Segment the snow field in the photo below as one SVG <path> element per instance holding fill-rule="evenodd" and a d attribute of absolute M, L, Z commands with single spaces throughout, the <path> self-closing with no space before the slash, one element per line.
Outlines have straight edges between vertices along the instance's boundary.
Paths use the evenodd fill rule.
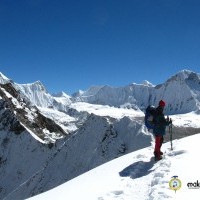
<path fill-rule="evenodd" d="M 190 189 L 187 187 L 187 183 L 197 181 L 199 177 L 199 167 L 197 163 L 198 153 L 198 147 L 200 139 L 200 134 L 173 141 L 174 148 L 171 152 L 170 143 L 166 143 L 162 146 L 162 150 L 164 153 L 164 158 L 156 163 L 152 157 L 153 151 L 153 146 L 131 153 L 111 161 L 84 174 L 48 192 L 44 193 L 32 198 L 34 200 L 45 199 L 52 200 L 56 198 L 62 200 L 62 199 L 79 200 L 83 199 L 92 200 L 156 200 L 171 199 L 182 200 L 187 199 L 198 200 L 200 195 L 200 189 Z M 169 182 L 174 175 L 178 176 L 182 183 L 182 187 L 177 191 L 171 190 L 169 187 Z"/>

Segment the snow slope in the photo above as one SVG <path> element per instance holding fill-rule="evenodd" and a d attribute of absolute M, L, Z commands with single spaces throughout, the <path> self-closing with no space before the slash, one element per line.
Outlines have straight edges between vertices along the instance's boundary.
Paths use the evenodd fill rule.
<path fill-rule="evenodd" d="M 186 185 L 189 183 L 195 183 L 199 182 L 199 166 L 197 163 L 197 159 L 199 156 L 199 148 L 200 134 L 198 134 L 182 139 L 173 141 L 174 150 L 170 151 L 170 143 L 165 143 L 162 148 L 165 153 L 163 160 L 156 162 L 152 159 L 152 155 L 153 147 L 148 147 L 126 155 L 109 162 L 86 173 L 58 187 L 29 199 L 34 200 L 53 200 L 57 199 L 62 200 L 66 199 L 75 200 L 134 200 L 159 200 L 168 199 L 185 200 L 187 199 L 198 200 L 200 195 L 200 187 L 190 188 Z M 169 182 L 175 174 L 181 180 L 182 184 L 181 189 L 176 191 L 169 189 Z"/>
<path fill-rule="evenodd" d="M 178 127 L 187 127 L 200 128 L 200 115 L 194 112 L 189 112 L 191 113 L 183 114 L 182 114 L 170 116 L 173 120 L 173 125 L 174 125 Z"/>
<path fill-rule="evenodd" d="M 83 102 L 79 102 L 75 103 L 72 103 L 70 106 L 70 108 L 76 109 L 79 112 L 83 112 L 83 111 L 87 112 L 91 114 L 92 113 L 99 116 L 107 116 L 112 117 L 118 119 L 122 118 L 125 116 L 127 116 L 131 118 L 136 117 L 144 117 L 144 113 L 142 111 L 138 110 L 129 109 L 125 108 L 118 108 L 111 106 L 105 105 L 101 105 L 91 104 Z"/>

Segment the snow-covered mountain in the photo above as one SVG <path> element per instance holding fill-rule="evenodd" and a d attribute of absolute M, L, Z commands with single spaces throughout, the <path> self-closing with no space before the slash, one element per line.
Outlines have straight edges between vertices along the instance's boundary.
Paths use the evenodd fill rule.
<path fill-rule="evenodd" d="M 41 107 L 47 107 L 54 108 L 58 110 L 66 112 L 68 109 L 70 104 L 77 102 L 86 102 L 92 104 L 109 105 L 109 106 L 130 108 L 144 110 L 149 104 L 153 105 L 157 105 L 160 99 L 163 99 L 167 102 L 166 111 L 167 114 L 180 114 L 187 113 L 193 111 L 198 111 L 200 107 L 200 75 L 194 72 L 187 70 L 183 70 L 169 78 L 166 82 L 155 86 L 147 81 L 145 81 L 141 84 L 132 83 L 132 84 L 123 87 L 101 86 L 94 86 L 90 88 L 86 91 L 80 91 L 75 93 L 71 97 L 63 92 L 57 95 L 50 95 L 40 81 L 30 84 L 16 84 L 15 82 L 15 87 L 23 94 L 35 105 Z M 8 82 L 10 80 L 1 73 L 0 81 Z"/>
<path fill-rule="evenodd" d="M 138 112 L 125 109 L 112 108 L 108 106 L 93 105 L 81 102 L 73 104 L 67 107 L 64 103 L 68 97 L 64 94 L 55 97 L 51 96 L 52 102 L 47 98 L 48 92 L 43 88 L 39 82 L 32 85 L 28 83 L 27 87 L 15 83 L 4 77 L 0 86 L 0 164 L 1 168 L 0 173 L 0 199 L 23 199 L 50 189 L 87 171 L 116 157 L 118 157 L 127 153 L 150 145 L 152 136 L 148 134 L 142 125 L 141 117 L 143 116 L 143 112 Z M 42 97 L 38 98 L 41 93 Z M 62 110 L 58 109 L 65 108 Z"/>
<path fill-rule="evenodd" d="M 56 199 L 63 200 L 67 199 L 74 200 L 133 200 L 164 200 L 168 199 L 185 200 L 191 199 L 194 200 L 198 200 L 200 195 L 199 178 L 198 179 L 199 170 L 199 166 L 196 164 L 198 156 L 198 149 L 200 137 L 200 133 L 180 140 L 173 141 L 174 147 L 173 151 L 170 148 L 170 143 L 164 144 L 162 148 L 165 153 L 163 160 L 156 162 L 152 159 L 153 146 L 139 150 L 111 161 L 84 174 L 54 189 L 29 199 L 32 200 L 46 200 L 44 199 L 52 200 Z M 173 178 L 173 176 L 179 176 L 175 179 L 181 181 L 181 185 L 180 189 L 176 191 L 169 188 L 169 183 Z"/>
<path fill-rule="evenodd" d="M 0 84 L 4 84 L 10 82 L 12 80 L 9 79 L 4 75 L 0 72 Z"/>
<path fill-rule="evenodd" d="M 63 92 L 56 95 L 51 95 L 42 84 L 40 81 L 30 84 L 18 84 L 11 80 L 0 72 L 0 167 L 0 199 L 24 199 L 48 190 L 108 161 L 126 154 L 151 145 L 152 139 L 152 135 L 148 132 L 143 123 L 144 113 L 141 111 L 149 104 L 156 104 L 162 97 L 167 103 L 167 112 L 177 114 L 190 112 L 189 114 L 172 116 L 174 123 L 174 129 L 177 133 L 176 137 L 183 137 L 191 134 L 200 132 L 200 127 L 197 123 L 200 119 L 200 115 L 198 115 L 200 95 L 199 94 L 199 75 L 193 72 L 184 70 L 175 75 L 161 85 L 155 86 L 146 81 L 142 84 L 132 84 L 128 86 L 117 88 L 106 86 L 93 87 L 86 91 L 80 91 L 71 97 Z M 183 119 L 181 125 L 175 121 Z"/>
<path fill-rule="evenodd" d="M 67 111 L 70 104 L 77 102 L 86 102 L 92 104 L 96 104 L 130 108 L 144 110 L 149 104 L 153 105 L 157 105 L 160 99 L 164 99 L 167 103 L 166 110 L 167 114 L 181 114 L 199 110 L 200 106 L 200 75 L 197 73 L 188 70 L 184 70 L 179 72 L 171 77 L 165 82 L 156 86 L 146 81 L 141 84 L 132 83 L 132 84 L 123 87 L 101 86 L 94 86 L 90 88 L 86 91 L 80 91 L 75 93 L 71 97 L 63 92 L 57 95 L 50 95 L 40 81 L 30 84 L 14 84 L 34 105 L 41 107 L 49 107 L 54 108 L 61 111 Z M 0 75 L 0 81 L 10 81 L 2 74 Z"/>
<path fill-rule="evenodd" d="M 9 130 L 14 131 L 20 134 L 24 130 L 29 130 L 29 131 L 32 135 L 34 137 L 43 143 L 51 143 L 56 141 L 51 137 L 49 136 L 54 134 L 55 138 L 56 139 L 64 137 L 67 133 L 57 124 L 52 120 L 49 118 L 45 117 L 35 105 L 31 104 L 31 103 L 25 96 L 21 95 L 19 91 L 16 90 L 13 83 L 9 82 L 4 84 L 0 84 L 1 110 L 1 112 L 2 118 L 6 118 L 3 122 L 1 120 L 2 126 L 4 125 L 4 121 L 5 121 L 5 126 L 9 121 L 8 127 L 6 126 L 4 128 L 8 128 L 8 131 Z M 13 118 L 15 123 L 12 122 Z M 9 116 L 7 117 L 8 112 Z M 6 121 L 7 119 L 8 121 L 7 123 Z M 17 126 L 17 128 L 14 127 Z"/>
<path fill-rule="evenodd" d="M 199 110 L 200 106 L 200 75 L 194 72 L 187 70 L 183 70 L 170 78 L 162 84 L 155 86 L 146 81 L 142 84 L 136 84 L 134 83 L 124 87 L 110 87 L 112 86 L 92 87 L 87 90 L 87 91 L 74 94 L 76 101 L 81 101 L 90 103 L 94 104 L 98 104 L 114 106 L 119 107 L 127 107 L 138 108 L 144 110 L 149 104 L 154 105 L 158 105 L 159 99 L 164 99 L 167 103 L 166 112 L 169 114 L 175 114 L 186 113 L 191 111 L 195 111 Z"/>
<path fill-rule="evenodd" d="M 40 107 L 55 107 L 58 109 L 65 110 L 67 105 L 69 105 L 71 102 L 70 98 L 72 98 L 63 92 L 54 96 L 48 93 L 48 92 L 41 82 L 39 81 L 34 82 L 36 83 L 28 84 L 15 84 L 16 86 L 22 94 L 23 94 L 35 105 L 36 105 Z"/>

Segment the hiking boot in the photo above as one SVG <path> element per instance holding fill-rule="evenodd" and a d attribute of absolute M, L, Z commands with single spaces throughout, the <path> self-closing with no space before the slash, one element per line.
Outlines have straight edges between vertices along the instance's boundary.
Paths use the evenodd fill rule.
<path fill-rule="evenodd" d="M 163 153 L 164 152 L 160 151 L 160 155 L 163 155 Z M 156 152 L 154 150 L 154 156 L 156 156 Z"/>
<path fill-rule="evenodd" d="M 158 161 L 162 159 L 164 157 L 160 156 L 160 157 L 155 156 L 155 161 Z"/>

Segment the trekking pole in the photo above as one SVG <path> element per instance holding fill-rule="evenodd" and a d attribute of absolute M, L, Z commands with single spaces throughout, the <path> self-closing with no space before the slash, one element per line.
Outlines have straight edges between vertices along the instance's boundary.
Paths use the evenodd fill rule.
<path fill-rule="evenodd" d="M 169 127 L 170 140 L 171 146 L 171 150 L 173 150 L 172 137 L 172 124 L 170 124 Z"/>

